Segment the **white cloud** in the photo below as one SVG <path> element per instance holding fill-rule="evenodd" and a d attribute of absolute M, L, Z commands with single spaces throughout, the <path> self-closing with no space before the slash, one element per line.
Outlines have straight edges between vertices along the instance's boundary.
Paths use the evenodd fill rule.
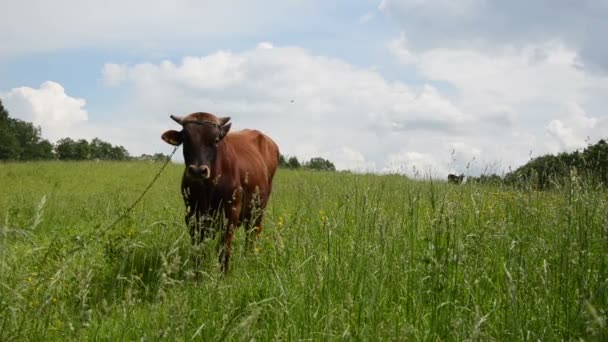
<path fill-rule="evenodd" d="M 408 67 L 413 67 L 428 79 L 447 83 L 457 93 L 451 100 L 451 104 L 460 111 L 476 118 L 478 122 L 494 123 L 495 129 L 474 123 L 468 133 L 476 137 L 478 146 L 491 144 L 508 145 L 508 150 L 496 148 L 503 161 L 512 166 L 526 161 L 522 157 L 528 150 L 537 155 L 577 149 L 608 135 L 603 124 L 607 119 L 604 109 L 608 103 L 598 95 L 608 90 L 608 78 L 580 68 L 578 53 L 557 41 L 526 45 L 521 47 L 507 46 L 491 49 L 437 48 L 415 53 L 408 46 L 404 35 L 389 43 L 388 48 L 398 60 Z M 519 146 L 519 151 L 512 146 L 528 143 L 527 147 Z M 519 136 L 510 135 L 509 131 L 516 132 Z M 583 108 L 587 108 L 593 114 L 588 114 Z M 529 137 L 522 141 L 521 136 Z"/>
<path fill-rule="evenodd" d="M 376 14 L 376 12 L 375 11 L 371 11 L 364 14 L 359 17 L 358 22 L 359 24 L 363 24 L 367 23 L 371 21 L 375 18 Z"/>
<path fill-rule="evenodd" d="M 371 172 L 376 170 L 375 163 L 367 161 L 364 155 L 360 152 L 352 148 L 346 146 L 342 146 L 334 150 L 328 152 L 323 155 L 323 157 L 333 162 L 337 170 L 349 170 L 359 172 Z"/>
<path fill-rule="evenodd" d="M 171 124 L 167 117 L 167 113 L 185 113 L 202 110 L 232 116 L 235 127 L 254 127 L 267 132 L 278 141 L 284 154 L 294 154 L 305 160 L 315 156 L 327 157 L 335 162 L 339 169 L 369 170 L 386 162 L 387 152 L 394 147 L 381 136 L 391 131 L 401 135 L 413 131 L 450 132 L 471 123 L 474 119 L 454 106 L 438 89 L 429 85 L 413 88 L 399 82 L 389 82 L 378 73 L 367 68 L 356 67 L 342 60 L 314 55 L 299 47 L 278 47 L 262 42 L 254 49 L 238 53 L 223 51 L 200 57 L 184 57 L 180 62 L 164 61 L 157 64 L 145 63 L 130 65 L 107 64 L 102 71 L 107 84 L 115 84 L 118 78 L 135 96 L 129 112 L 141 112 L 154 117 L 156 122 Z"/>
<path fill-rule="evenodd" d="M 71 130 L 88 119 L 88 114 L 85 108 L 86 100 L 79 98 L 74 98 L 66 94 L 65 89 L 58 83 L 51 81 L 45 81 L 38 89 L 29 87 L 21 87 L 12 89 L 7 93 L 2 95 L 2 100 L 4 104 L 9 111 L 11 116 L 27 121 L 33 122 L 37 126 L 42 126 L 42 135 L 52 141 L 72 134 Z"/>
<path fill-rule="evenodd" d="M 550 41 L 561 41 L 567 48 L 577 52 L 582 66 L 588 70 L 608 72 L 608 51 L 603 33 L 608 29 L 608 22 L 602 19 L 608 16 L 608 2 L 593 0 L 572 1 L 566 0 L 537 0 L 533 1 L 521 0 L 500 1 L 470 0 L 453 1 L 447 0 L 383 0 L 379 7 L 381 11 L 398 24 L 408 36 L 410 48 L 417 52 L 426 51 L 437 48 L 490 50 L 507 46 L 522 46 Z"/>
<path fill-rule="evenodd" d="M 298 0 L 280 1 L 267 1 L 262 5 L 256 2 L 241 0 L 210 1 L 206 0 L 196 1 L 178 0 L 169 2 L 156 0 L 133 0 L 129 1 L 109 0 L 101 2 L 85 2 L 70 0 L 56 0 L 51 2 L 31 0 L 3 2 L 2 9 L 3 19 L 0 23 L 0 56 L 16 56 L 44 51 L 56 51 L 64 49 L 85 48 L 103 49 L 108 48 L 135 51 L 166 51 L 172 47 L 201 45 L 203 41 L 219 40 L 245 36 L 270 34 L 278 28 L 285 31 L 302 27 L 319 6 L 318 2 Z"/>
<path fill-rule="evenodd" d="M 41 125 L 46 136 L 98 137 L 124 146 L 134 154 L 169 150 L 158 137 L 164 130 L 176 127 L 167 115 L 203 111 L 232 116 L 234 129 L 255 128 L 267 133 L 278 142 L 283 154 L 296 155 L 302 161 L 318 156 L 332 160 L 338 169 L 398 171 L 413 175 L 414 166 L 420 176 L 430 173 L 437 178 L 445 178 L 445 173 L 479 174 L 491 166 L 491 171 L 500 173 L 510 166 L 517 167 L 532 155 L 580 147 L 588 138 L 608 136 L 604 94 L 608 87 L 608 79 L 591 75 L 577 66 L 578 54 L 558 42 L 485 50 L 454 48 L 433 49 L 421 52 L 409 48 L 404 34 L 389 45 L 396 58 L 403 58 L 400 49 L 407 51 L 405 66 L 415 70 L 428 81 L 415 86 L 399 81 L 390 81 L 374 69 L 356 66 L 341 59 L 317 55 L 297 46 L 276 46 L 269 42 L 261 42 L 253 49 L 237 52 L 224 50 L 201 56 L 187 56 L 177 61 L 145 62 L 130 64 L 106 63 L 101 70 L 104 84 L 109 87 L 121 85 L 120 91 L 127 91 L 126 102 L 112 109 L 112 116 L 122 118 L 113 122 L 86 122 L 85 100 L 71 98 L 58 83 L 44 83 L 39 90 L 25 87 L 12 89 L 2 98 L 11 113 Z"/>
<path fill-rule="evenodd" d="M 404 148 L 387 156 L 387 162 L 381 171 L 392 173 L 401 173 L 406 174 L 411 177 L 430 177 L 443 179 L 450 173 L 478 174 L 487 171 L 488 166 L 491 166 L 488 159 L 485 163 L 478 163 L 478 158 L 484 153 L 482 149 L 461 141 L 448 141 L 447 140 L 436 148 L 429 149 L 427 146 L 413 146 L 410 148 Z"/>
<path fill-rule="evenodd" d="M 268 42 L 262 42 L 258 44 L 258 48 L 265 49 L 272 49 L 274 47 L 272 43 Z"/>
<path fill-rule="evenodd" d="M 102 120 L 90 120 L 85 99 L 70 97 L 61 84 L 51 81 L 45 81 L 39 88 L 19 87 L 4 93 L 0 92 L 0 97 L 4 106 L 8 110 L 11 117 L 31 122 L 42 128 L 42 137 L 53 143 L 62 138 L 69 137 L 75 139 L 91 139 L 96 137 L 116 145 L 124 145 L 132 155 L 138 155 L 143 153 L 158 152 L 168 153 L 170 149 L 162 143 L 159 138 L 160 134 L 167 126 L 165 122 L 161 123 L 148 120 L 145 115 L 141 117 L 129 115 L 128 109 L 119 114 L 119 118 Z M 97 113 L 96 117 L 110 117 L 102 113 Z"/>
<path fill-rule="evenodd" d="M 403 31 L 399 38 L 391 41 L 388 46 L 389 51 L 404 65 L 414 64 L 418 62 L 418 58 L 415 53 L 411 51 L 408 45 L 407 37 Z"/>
<path fill-rule="evenodd" d="M 406 174 L 411 177 L 416 178 L 428 177 L 437 178 L 444 178 L 448 173 L 448 169 L 437 160 L 436 156 L 429 153 L 403 150 L 396 153 L 390 154 L 386 165 L 383 170 L 384 172 Z"/>
<path fill-rule="evenodd" d="M 595 117 L 589 116 L 579 104 L 572 102 L 566 104 L 569 114 L 566 116 L 551 120 L 546 127 L 546 131 L 551 139 L 545 143 L 552 152 L 560 152 L 566 150 L 573 150 L 582 148 L 586 146 L 590 143 L 594 143 L 600 139 L 608 137 L 608 117 Z"/>
<path fill-rule="evenodd" d="M 107 63 L 109 64 L 105 64 L 102 70 L 103 79 L 107 85 L 117 85 L 125 81 L 127 77 L 128 68 L 124 65 L 111 64 Z"/>
<path fill-rule="evenodd" d="M 389 81 L 376 71 L 355 66 L 339 59 L 315 55 L 299 47 L 283 47 L 261 42 L 256 48 L 240 52 L 221 51 L 204 56 L 187 56 L 177 62 L 143 63 L 132 65 L 105 65 L 104 77 L 109 84 L 122 84 L 134 95 L 126 113 L 144 115 L 162 130 L 172 126 L 168 113 L 185 113 L 202 110 L 232 116 L 235 128 L 258 128 L 272 136 L 286 155 L 296 155 L 303 161 L 319 156 L 332 160 L 339 169 L 402 171 L 410 174 L 413 166 L 422 174 L 429 171 L 440 179 L 445 172 L 474 174 L 489 170 L 500 173 L 524 163 L 530 156 L 551 152 L 558 146 L 569 148 L 580 142 L 581 130 L 572 131 L 576 143 L 569 141 L 568 131 L 552 121 L 567 118 L 575 103 L 596 113 L 600 105 L 587 105 L 586 101 L 608 87 L 606 79 L 590 76 L 575 65 L 577 54 L 555 42 L 521 48 L 508 47 L 494 51 L 454 49 L 436 49 L 412 55 L 408 63 L 432 82 L 440 81 L 454 88 L 445 92 L 445 86 L 426 84 L 414 87 L 398 81 Z M 587 124 L 585 130 L 600 134 L 599 124 Z M 588 117 L 601 121 L 597 113 Z"/>
<path fill-rule="evenodd" d="M 460 0 L 460 1 L 444 0 L 382 0 L 379 6 L 379 10 L 386 12 L 394 11 L 396 10 L 406 12 L 421 12 L 425 15 L 430 15 L 441 13 L 446 17 L 468 17 L 476 13 L 479 8 L 483 5 L 485 0 Z"/>
<path fill-rule="evenodd" d="M 579 148 L 584 146 L 585 143 L 583 138 L 576 136 L 572 128 L 564 125 L 561 120 L 555 119 L 550 122 L 547 126 L 547 131 L 554 139 L 558 141 L 560 149 L 558 150 L 570 149 L 570 150 Z"/>
<path fill-rule="evenodd" d="M 519 103 L 539 100 L 546 101 L 580 101 L 586 98 L 585 88 L 602 81 L 600 77 L 589 75 L 577 65 L 578 56 L 575 51 L 567 48 L 558 42 L 527 45 L 521 48 L 506 46 L 500 49 L 490 50 L 460 49 L 437 48 L 416 54 L 412 53 L 405 44 L 405 38 L 401 37 L 389 43 L 389 49 L 405 64 L 411 64 L 414 59 L 416 66 L 428 79 L 448 82 L 455 87 L 466 101 L 484 106 Z"/>

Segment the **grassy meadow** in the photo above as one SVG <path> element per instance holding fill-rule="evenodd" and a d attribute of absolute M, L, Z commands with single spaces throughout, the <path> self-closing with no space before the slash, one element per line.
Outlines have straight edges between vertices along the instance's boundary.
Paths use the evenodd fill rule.
<path fill-rule="evenodd" d="M 143 162 L 48 162 L 0 164 L 0 340 L 239 340 L 528 340 L 608 340 L 608 193 L 590 188 L 575 178 L 563 188 L 540 192 L 465 184 L 457 186 L 438 181 L 409 180 L 404 177 L 280 170 L 276 177 L 261 236 L 254 250 L 245 250 L 244 230 L 237 231 L 229 276 L 220 274 L 214 241 L 192 248 L 183 219 L 184 208 L 179 189 L 182 165 L 170 165 L 129 216 L 109 230 L 105 228 L 137 198 L 162 164 Z"/>

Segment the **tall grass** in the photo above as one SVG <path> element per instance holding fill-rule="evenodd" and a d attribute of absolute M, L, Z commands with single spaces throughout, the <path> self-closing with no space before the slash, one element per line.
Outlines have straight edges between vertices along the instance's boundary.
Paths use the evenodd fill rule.
<path fill-rule="evenodd" d="M 246 251 L 243 228 L 238 231 L 229 276 L 223 277 L 217 264 L 216 240 L 193 248 L 183 222 L 184 207 L 178 191 L 182 166 L 170 166 L 128 218 L 106 233 L 98 233 L 131 204 L 161 165 L 152 163 L 50 163 L 0 164 L 0 340 L 55 340 L 74 339 L 143 340 L 296 339 L 332 340 L 336 339 L 519 340 L 607 339 L 608 193 L 592 189 L 576 179 L 553 191 L 540 192 L 474 185 L 455 186 L 435 181 L 414 181 L 399 177 L 280 170 L 276 178 L 261 237 L 253 251 Z"/>

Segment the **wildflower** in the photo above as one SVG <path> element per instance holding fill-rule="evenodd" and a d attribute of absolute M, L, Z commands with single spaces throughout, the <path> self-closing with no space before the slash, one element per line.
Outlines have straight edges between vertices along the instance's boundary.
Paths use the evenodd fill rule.
<path fill-rule="evenodd" d="M 261 248 L 259 247 L 255 247 L 254 252 L 254 254 L 258 254 L 261 250 Z"/>
<path fill-rule="evenodd" d="M 278 220 L 278 221 L 277 225 L 280 230 L 282 228 L 284 223 L 283 218 L 281 215 Z"/>
<path fill-rule="evenodd" d="M 324 211 L 322 210 L 319 211 L 321 223 L 324 225 L 328 223 L 328 217 L 326 216 Z"/>

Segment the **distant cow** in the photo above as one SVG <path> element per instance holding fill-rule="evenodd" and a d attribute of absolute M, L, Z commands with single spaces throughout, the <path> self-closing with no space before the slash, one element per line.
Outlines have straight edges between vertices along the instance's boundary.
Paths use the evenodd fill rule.
<path fill-rule="evenodd" d="M 182 117 L 171 115 L 171 118 L 182 126 L 182 131 L 168 130 L 162 135 L 162 139 L 168 143 L 177 146 L 183 143 L 183 153 L 185 164 L 181 187 L 182 193 L 187 209 L 185 220 L 190 230 L 192 241 L 195 245 L 212 235 L 213 225 L 220 222 L 223 232 L 223 248 L 220 254 L 220 263 L 224 272 L 228 271 L 232 240 L 235 229 L 244 222 L 247 235 L 247 245 L 249 245 L 249 233 L 255 229 L 257 239 L 261 231 L 262 214 L 271 193 L 273 177 L 278 166 L 279 152 L 278 147 L 272 139 L 256 130 L 245 130 L 229 133 L 231 125 L 229 117 L 219 118 L 212 114 L 199 112 Z"/>
<path fill-rule="evenodd" d="M 457 184 L 461 184 L 465 176 L 464 175 L 464 174 L 457 175 L 453 174 L 449 174 L 448 177 L 448 182 L 450 183 Z"/>

